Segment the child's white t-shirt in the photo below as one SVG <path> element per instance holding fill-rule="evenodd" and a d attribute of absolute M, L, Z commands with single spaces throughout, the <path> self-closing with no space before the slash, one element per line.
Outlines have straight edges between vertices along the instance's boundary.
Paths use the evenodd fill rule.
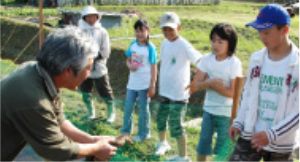
<path fill-rule="evenodd" d="M 193 47 L 188 41 L 181 37 L 179 37 L 174 41 L 170 41 L 166 39 L 162 42 L 161 47 L 161 52 L 160 57 L 161 61 L 160 63 L 159 86 L 159 92 L 160 96 L 166 97 L 174 101 L 181 101 L 189 99 L 189 93 L 186 88 L 190 83 L 190 66 L 191 62 L 195 64 L 202 55 L 196 50 Z"/>
<path fill-rule="evenodd" d="M 261 71 L 260 77 L 258 103 L 257 121 L 255 127 L 255 132 L 264 131 L 268 129 L 272 126 L 275 115 L 277 111 L 279 98 L 280 97 L 284 87 L 286 83 L 285 79 L 287 78 L 288 63 L 291 55 L 290 53 L 289 56 L 286 57 L 281 60 L 277 61 L 273 61 L 268 58 L 268 55 L 265 55 L 264 62 Z"/>
<path fill-rule="evenodd" d="M 208 77 L 211 78 L 221 79 L 224 82 L 225 86 L 230 86 L 231 80 L 235 79 L 237 77 L 242 75 L 242 66 L 240 60 L 235 56 L 228 57 L 224 60 L 220 61 L 216 60 L 216 55 L 214 54 L 208 54 L 203 57 L 197 67 L 199 69 L 203 72 L 207 73 Z M 231 116 L 232 98 L 226 97 L 211 89 L 207 89 L 203 108 L 205 111 L 215 115 L 230 117 Z"/>
<path fill-rule="evenodd" d="M 125 51 L 125 56 L 127 57 L 131 57 L 132 61 L 139 67 L 136 71 L 130 71 L 129 78 L 127 86 L 128 89 L 133 90 L 144 90 L 149 88 L 151 80 L 151 65 L 157 63 L 157 55 L 155 47 L 150 41 L 148 45 L 140 45 L 137 41 L 133 41 L 126 52 Z"/>

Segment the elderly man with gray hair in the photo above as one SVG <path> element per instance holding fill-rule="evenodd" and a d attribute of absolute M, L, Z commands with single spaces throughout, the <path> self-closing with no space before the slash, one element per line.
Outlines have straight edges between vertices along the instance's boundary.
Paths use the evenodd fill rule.
<path fill-rule="evenodd" d="M 12 73 L 0 81 L 1 87 L 1 161 L 13 160 L 23 147 L 28 143 L 41 156 L 49 160 L 69 160 L 89 156 L 93 156 L 100 160 L 107 160 L 114 155 L 117 149 L 113 144 L 117 138 L 108 136 L 93 136 L 82 131 L 75 127 L 72 123 L 65 119 L 59 96 L 59 92 L 61 88 L 66 88 L 74 91 L 89 75 L 92 67 L 94 58 L 98 51 L 97 46 L 94 41 L 77 27 L 68 27 L 63 29 L 59 29 L 49 34 L 42 48 L 37 56 L 37 61 L 33 61 L 25 63 Z"/>

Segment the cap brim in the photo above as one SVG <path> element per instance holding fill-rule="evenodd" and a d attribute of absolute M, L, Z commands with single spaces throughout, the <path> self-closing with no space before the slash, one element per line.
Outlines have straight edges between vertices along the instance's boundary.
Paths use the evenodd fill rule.
<path fill-rule="evenodd" d="M 178 24 L 174 23 L 165 23 L 159 26 L 161 27 L 159 28 L 170 27 L 174 29 L 176 29 L 178 26 Z"/>
<path fill-rule="evenodd" d="M 270 23 L 261 23 L 257 21 L 252 21 L 254 22 L 251 22 L 245 25 L 248 27 L 250 26 L 257 30 L 260 30 L 258 31 L 268 29 L 273 27 L 274 24 Z"/>

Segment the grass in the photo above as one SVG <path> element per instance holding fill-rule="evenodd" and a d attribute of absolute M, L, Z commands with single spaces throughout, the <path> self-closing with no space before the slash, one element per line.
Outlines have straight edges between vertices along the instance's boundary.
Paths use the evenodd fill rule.
<path fill-rule="evenodd" d="M 99 118 L 98 120 L 92 121 L 87 120 L 86 116 L 87 112 L 85 107 L 82 101 L 79 93 L 75 93 L 71 91 L 67 90 L 62 91 L 63 96 L 62 96 L 65 107 L 65 111 L 66 117 L 72 121 L 79 128 L 92 134 L 111 135 L 120 135 L 119 130 L 122 126 L 123 110 L 123 99 L 119 98 L 115 99 L 117 110 L 117 115 L 116 122 L 112 125 L 105 123 L 106 107 L 102 100 L 98 98 L 99 102 L 94 103 L 97 109 L 96 113 Z M 157 161 L 164 160 L 165 157 L 159 157 L 154 155 L 156 144 L 158 140 L 156 128 L 155 118 L 155 114 L 158 104 L 154 102 L 151 106 L 152 114 L 151 128 L 152 138 L 147 140 L 143 143 L 135 143 L 132 145 L 126 145 L 122 147 L 118 150 L 118 154 L 111 161 L 117 161 L 126 159 L 132 161 Z M 195 150 L 197 142 L 194 138 L 189 138 L 188 141 L 189 149 L 188 147 L 189 156 L 196 160 L 195 157 L 196 157 Z M 199 131 L 200 133 L 200 128 L 188 128 L 187 133 L 189 137 L 198 137 Z M 173 150 L 168 153 L 166 157 L 173 155 L 177 153 L 176 141 L 168 136 L 168 138 L 173 148 Z M 133 118 L 134 124 L 133 134 L 136 134 L 137 130 L 137 124 L 138 116 L 135 114 Z"/>

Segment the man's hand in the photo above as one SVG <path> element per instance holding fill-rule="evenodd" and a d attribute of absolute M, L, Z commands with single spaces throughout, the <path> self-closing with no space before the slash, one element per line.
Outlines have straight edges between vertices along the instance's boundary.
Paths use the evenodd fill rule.
<path fill-rule="evenodd" d="M 260 131 L 262 132 L 255 133 L 252 138 L 251 140 L 252 148 L 256 148 L 257 151 L 261 150 L 263 147 L 269 144 L 269 139 L 268 141 L 267 133 L 264 131 Z"/>
<path fill-rule="evenodd" d="M 239 136 L 241 131 L 239 129 L 232 126 L 231 126 L 229 130 L 229 135 L 232 141 L 235 141 L 235 139 L 237 136 L 238 134 Z"/>
<path fill-rule="evenodd" d="M 114 136 L 92 136 L 93 140 L 93 143 L 95 143 L 102 140 L 107 140 L 112 141 L 116 139 L 116 137 Z"/>
<path fill-rule="evenodd" d="M 131 140 L 130 136 L 126 135 L 121 135 L 115 138 L 115 140 L 111 141 L 110 140 L 110 144 L 111 144 L 118 147 L 122 146 L 126 143 L 132 144 L 132 138 Z"/>
<path fill-rule="evenodd" d="M 95 147 L 93 155 L 93 157 L 94 155 L 96 159 L 100 161 L 108 161 L 111 157 L 115 155 L 117 150 L 117 147 L 114 146 L 110 144 L 110 140 L 101 140 L 95 143 Z"/>

